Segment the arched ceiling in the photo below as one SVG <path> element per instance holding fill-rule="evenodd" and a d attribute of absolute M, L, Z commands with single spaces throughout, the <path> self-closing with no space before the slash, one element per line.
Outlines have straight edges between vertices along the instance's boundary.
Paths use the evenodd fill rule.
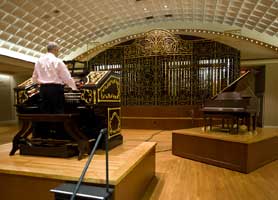
<path fill-rule="evenodd" d="M 200 32 L 187 32 L 190 34 L 213 39 L 233 46 L 241 50 L 244 59 L 265 58 L 278 58 L 278 0 L 47 0 L 0 0 L 0 52 L 6 51 L 12 53 L 18 53 L 19 57 L 26 55 L 30 57 L 36 58 L 45 52 L 45 46 L 48 41 L 55 41 L 59 43 L 61 47 L 61 58 L 68 59 L 73 59 L 91 48 L 125 36 L 141 33 L 149 30 L 153 28 L 174 29 L 183 29 L 200 30 Z M 247 38 L 251 38 L 258 42 L 257 44 L 263 43 L 263 45 L 257 45 L 249 40 L 240 40 L 237 36 Z M 212 31 L 215 31 L 226 34 L 213 34 Z M 235 38 L 227 34 L 227 33 L 235 34 Z"/>

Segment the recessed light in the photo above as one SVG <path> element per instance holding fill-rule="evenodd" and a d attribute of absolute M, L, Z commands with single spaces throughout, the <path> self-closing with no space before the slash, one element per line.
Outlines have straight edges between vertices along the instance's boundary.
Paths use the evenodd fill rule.
<path fill-rule="evenodd" d="M 155 17 L 151 16 L 146 17 L 147 20 L 153 19 Z"/>
<path fill-rule="evenodd" d="M 173 15 L 171 14 L 167 14 L 163 16 L 167 17 L 173 17 Z"/>
<path fill-rule="evenodd" d="M 168 6 L 166 5 L 164 5 L 164 8 L 168 8 Z"/>
<path fill-rule="evenodd" d="M 60 12 L 60 10 L 56 9 L 52 12 L 55 14 L 59 14 Z"/>

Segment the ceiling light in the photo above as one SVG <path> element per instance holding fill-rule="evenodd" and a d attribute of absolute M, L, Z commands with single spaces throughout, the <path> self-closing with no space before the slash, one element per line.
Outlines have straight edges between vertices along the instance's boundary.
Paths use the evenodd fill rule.
<path fill-rule="evenodd" d="M 155 17 L 151 16 L 146 17 L 147 20 L 153 19 Z"/>
<path fill-rule="evenodd" d="M 60 12 L 60 10 L 56 9 L 52 12 L 55 14 L 59 14 Z"/>
<path fill-rule="evenodd" d="M 166 5 L 164 5 L 164 8 L 168 8 L 168 6 Z"/>
<path fill-rule="evenodd" d="M 163 16 L 167 17 L 173 17 L 173 15 L 171 14 L 167 14 Z"/>
<path fill-rule="evenodd" d="M 147 8 L 144 8 L 144 11 L 147 11 Z"/>

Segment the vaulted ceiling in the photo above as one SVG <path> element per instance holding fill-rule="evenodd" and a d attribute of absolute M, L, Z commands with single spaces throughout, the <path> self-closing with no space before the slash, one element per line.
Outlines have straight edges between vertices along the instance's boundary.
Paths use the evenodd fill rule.
<path fill-rule="evenodd" d="M 278 58 L 278 0 L 46 0 L 0 0 L 0 54 L 11 55 L 14 53 L 20 57 L 24 55 L 35 59 L 45 52 L 45 47 L 48 41 L 55 41 L 59 43 L 61 47 L 61 58 L 66 59 L 72 59 L 91 49 L 117 39 L 141 33 L 156 28 L 176 30 L 185 30 L 184 34 L 194 35 L 219 41 L 235 47 L 242 51 L 242 59 L 255 59 Z"/>

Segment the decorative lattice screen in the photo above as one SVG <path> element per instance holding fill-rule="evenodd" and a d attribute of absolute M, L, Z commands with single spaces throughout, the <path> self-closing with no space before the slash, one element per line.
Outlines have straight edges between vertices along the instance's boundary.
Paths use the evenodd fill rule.
<path fill-rule="evenodd" d="M 105 70 L 109 69 L 121 73 L 121 99 L 122 105 L 193 105 L 200 104 L 206 99 L 216 94 L 239 76 L 239 51 L 226 45 L 214 41 L 197 38 L 189 40 L 164 30 L 154 30 L 144 34 L 143 38 L 138 38 L 127 43 L 109 49 L 90 60 L 89 62 L 93 70 Z"/>

